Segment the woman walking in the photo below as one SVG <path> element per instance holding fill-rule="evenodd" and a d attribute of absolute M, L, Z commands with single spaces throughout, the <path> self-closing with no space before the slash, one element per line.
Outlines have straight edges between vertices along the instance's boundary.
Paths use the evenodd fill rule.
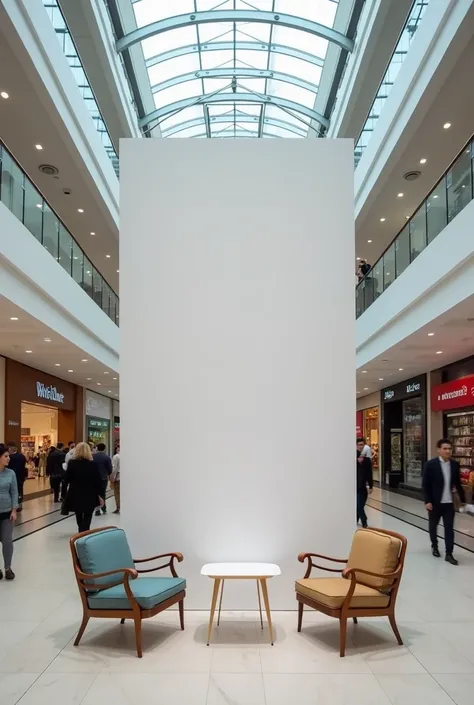
<path fill-rule="evenodd" d="M 10 458 L 8 448 L 5 444 L 0 444 L 0 540 L 2 547 L 5 571 L 5 579 L 12 580 L 16 577 L 12 570 L 11 566 L 13 554 L 13 528 L 17 515 L 16 511 L 18 507 L 18 492 L 17 481 L 15 473 L 12 469 L 8 468 Z M 3 573 L 0 569 L 0 580 L 3 579 Z"/>
<path fill-rule="evenodd" d="M 79 532 L 89 531 L 93 514 L 95 507 L 104 504 L 101 496 L 102 484 L 99 468 L 93 459 L 90 447 L 87 443 L 82 442 L 75 447 L 73 456 L 69 461 L 66 476 L 67 491 L 64 509 L 75 512 Z"/>

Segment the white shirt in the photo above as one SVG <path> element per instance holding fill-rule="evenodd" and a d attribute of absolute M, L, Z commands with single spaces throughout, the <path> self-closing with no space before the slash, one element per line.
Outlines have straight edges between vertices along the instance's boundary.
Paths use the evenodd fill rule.
<path fill-rule="evenodd" d="M 112 468 L 113 468 L 111 476 L 111 480 L 114 481 L 120 481 L 120 457 L 119 453 L 118 453 L 113 456 L 112 461 Z"/>
<path fill-rule="evenodd" d="M 451 503 L 453 502 L 451 482 L 451 467 L 449 459 L 446 461 L 440 458 L 441 469 L 443 474 L 444 484 L 443 491 L 441 499 L 441 503 Z"/>
<path fill-rule="evenodd" d="M 362 456 L 367 458 L 372 459 L 372 454 L 373 456 L 372 449 L 366 444 L 363 449 L 361 453 Z"/>

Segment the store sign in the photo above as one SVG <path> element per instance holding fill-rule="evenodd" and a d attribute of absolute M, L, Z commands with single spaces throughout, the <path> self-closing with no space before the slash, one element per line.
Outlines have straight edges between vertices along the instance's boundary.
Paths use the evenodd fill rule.
<path fill-rule="evenodd" d="M 384 400 L 386 401 L 390 400 L 395 396 L 395 392 L 392 390 L 386 390 L 384 394 Z"/>
<path fill-rule="evenodd" d="M 363 412 L 361 411 L 357 411 L 356 414 L 356 438 L 358 437 L 362 437 L 363 435 Z"/>
<path fill-rule="evenodd" d="M 420 378 L 411 379 L 393 386 L 382 391 L 382 398 L 384 402 L 387 402 L 409 398 L 413 396 L 423 395 L 425 391 L 425 378 L 424 376 Z"/>
<path fill-rule="evenodd" d="M 88 421 L 88 426 L 91 428 L 96 428 L 107 429 L 109 426 L 109 421 L 107 420 L 93 418 L 89 418 Z"/>
<path fill-rule="evenodd" d="M 64 403 L 64 394 L 57 391 L 56 387 L 51 385 L 47 386 L 38 381 L 36 383 L 36 392 L 38 398 L 44 399 L 56 402 L 62 404 Z"/>
<path fill-rule="evenodd" d="M 470 375 L 453 381 L 438 385 L 432 388 L 431 393 L 431 409 L 434 411 L 440 411 L 466 407 L 474 405 L 474 375 Z"/>
<path fill-rule="evenodd" d="M 8 426 L 16 427 L 20 426 L 20 423 L 17 421 L 12 420 L 8 420 Z"/>

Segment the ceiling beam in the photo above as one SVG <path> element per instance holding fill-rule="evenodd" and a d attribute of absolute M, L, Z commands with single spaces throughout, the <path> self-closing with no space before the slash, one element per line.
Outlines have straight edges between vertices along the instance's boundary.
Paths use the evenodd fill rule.
<path fill-rule="evenodd" d="M 205 122 L 203 118 L 194 118 L 177 124 L 162 130 L 162 136 L 166 138 L 185 130 L 202 125 L 204 126 Z M 306 131 L 295 124 L 275 118 L 267 117 L 264 120 L 264 124 L 284 129 L 297 135 L 302 137 L 306 137 Z M 251 123 L 258 124 L 260 119 L 258 115 L 252 115 L 241 113 L 237 113 L 236 122 L 241 123 Z M 227 114 L 214 116 L 210 116 L 210 124 L 219 123 L 233 122 L 233 112 L 232 115 Z"/>
<path fill-rule="evenodd" d="M 316 93 L 319 87 L 315 84 L 293 75 L 277 71 L 252 68 L 237 68 L 229 67 L 227 68 L 218 68 L 203 70 L 199 70 L 176 76 L 162 82 L 156 84 L 151 87 L 152 92 L 155 93 L 185 82 L 198 79 L 227 78 L 254 78 L 273 79 L 288 83 Z"/>

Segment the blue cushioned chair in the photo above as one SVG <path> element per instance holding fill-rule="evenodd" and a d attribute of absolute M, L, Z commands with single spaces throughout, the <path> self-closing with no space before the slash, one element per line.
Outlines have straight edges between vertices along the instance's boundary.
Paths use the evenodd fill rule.
<path fill-rule="evenodd" d="M 181 553 L 163 554 L 143 559 L 133 560 L 124 530 L 115 527 L 106 527 L 77 534 L 70 539 L 70 544 L 75 574 L 83 606 L 83 620 L 74 644 L 77 647 L 91 617 L 120 619 L 122 625 L 126 619 L 134 620 L 138 658 L 142 658 L 141 629 L 141 619 L 152 617 L 178 602 L 181 629 L 184 629 L 184 603 L 186 583 L 184 579 L 178 577 L 174 564 L 175 558 L 179 563 L 184 559 Z M 135 564 L 145 563 L 164 558 L 169 558 L 169 562 L 154 568 L 137 570 Z M 139 574 L 160 570 L 166 567 L 170 567 L 171 577 L 150 577 L 140 578 Z"/>

